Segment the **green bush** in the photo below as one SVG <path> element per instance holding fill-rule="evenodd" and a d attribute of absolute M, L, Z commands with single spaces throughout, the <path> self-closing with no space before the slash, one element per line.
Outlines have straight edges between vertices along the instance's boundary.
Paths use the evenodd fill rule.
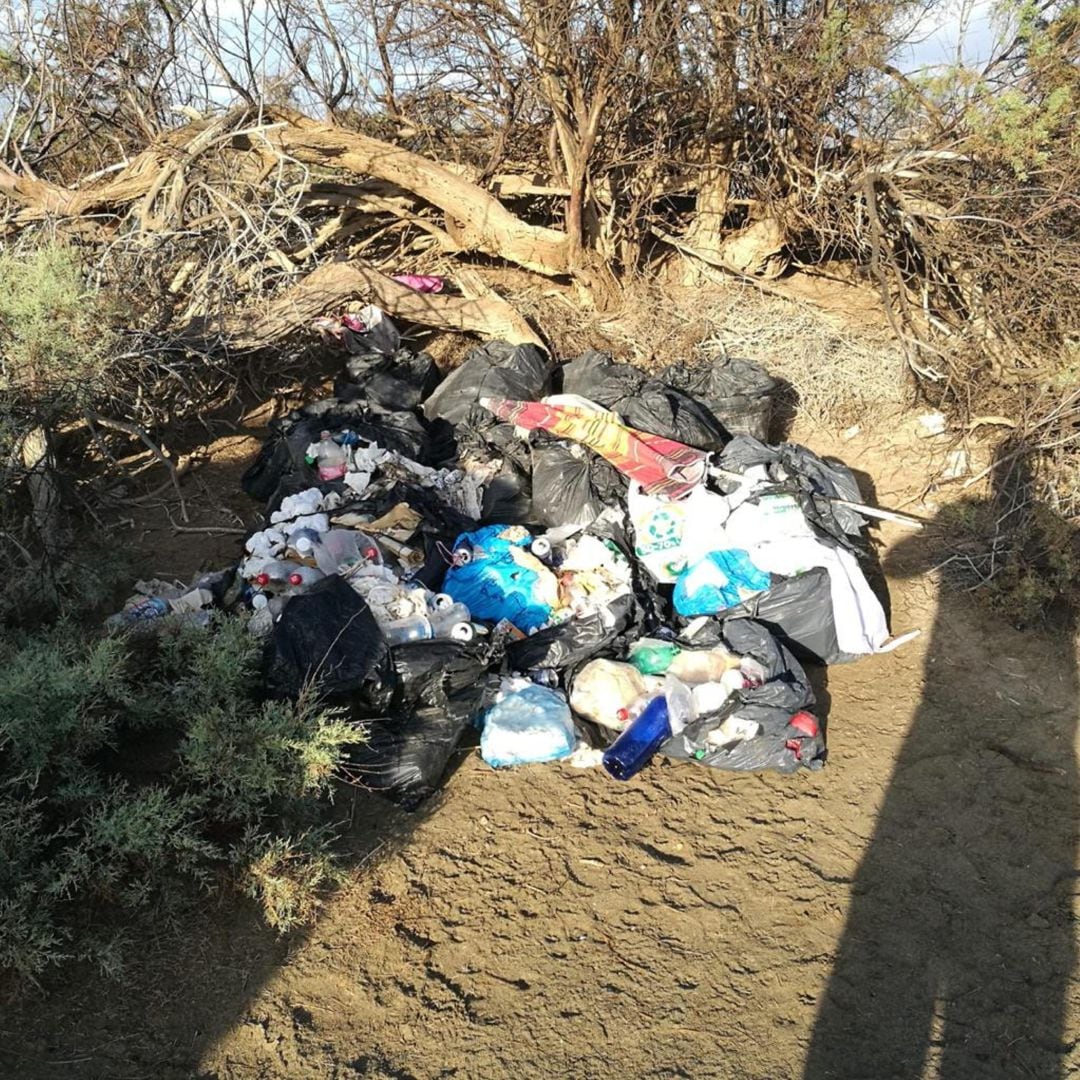
<path fill-rule="evenodd" d="M 224 620 L 210 632 L 191 628 L 166 631 L 159 639 L 89 639 L 75 624 L 63 623 L 35 635 L 0 635 L 0 966 L 32 980 L 50 965 L 72 957 L 92 957 L 114 971 L 121 953 L 102 931 L 116 914 L 157 918 L 195 889 L 213 890 L 230 885 L 259 900 L 268 923 L 282 932 L 312 918 L 324 889 L 337 880 L 326 816 L 334 775 L 344 744 L 355 741 L 355 731 L 308 696 L 296 704 L 258 700 L 258 645 L 239 620 Z"/>
<path fill-rule="evenodd" d="M 58 467 L 57 432 L 126 387 L 127 378 L 111 368 L 116 351 L 115 312 L 103 293 L 90 287 L 76 251 L 48 243 L 29 252 L 10 250 L 0 252 L 0 555 L 8 566 L 18 565 L 22 572 L 8 575 L 0 602 L 0 619 L 29 613 L 34 620 L 65 607 L 64 598 L 73 592 L 85 593 L 84 585 L 102 579 L 97 572 L 88 573 L 65 548 L 75 523 L 70 488 Z M 67 452 L 65 465 L 70 466 L 72 455 Z"/>
<path fill-rule="evenodd" d="M 102 293 L 88 288 L 78 254 L 69 248 L 46 244 L 27 254 L 0 251 L 0 397 L 17 417 L 31 415 L 47 427 L 70 410 L 101 392 L 110 356 L 115 349 L 115 336 L 111 329 L 111 312 Z"/>

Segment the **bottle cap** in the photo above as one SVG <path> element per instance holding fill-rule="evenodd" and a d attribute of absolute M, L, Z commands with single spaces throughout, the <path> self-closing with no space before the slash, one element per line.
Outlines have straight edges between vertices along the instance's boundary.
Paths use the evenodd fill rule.
<path fill-rule="evenodd" d="M 255 583 L 261 586 L 265 586 L 269 584 L 271 579 L 269 573 L 264 571 L 256 575 L 254 579 Z"/>
<path fill-rule="evenodd" d="M 297 572 L 289 574 L 288 580 L 291 585 L 297 586 L 303 584 L 303 576 Z"/>

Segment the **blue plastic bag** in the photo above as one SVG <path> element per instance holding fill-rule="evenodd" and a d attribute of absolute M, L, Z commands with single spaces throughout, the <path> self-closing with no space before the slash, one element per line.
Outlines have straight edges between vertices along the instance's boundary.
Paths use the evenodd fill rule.
<path fill-rule="evenodd" d="M 469 561 L 451 566 L 445 577 L 442 590 L 455 600 L 465 604 L 474 618 L 495 622 L 505 619 L 527 634 L 550 622 L 553 603 L 557 597 L 558 584 L 554 575 L 527 550 L 532 536 L 520 526 L 492 525 L 460 536 L 454 544 L 455 557 L 467 557 Z"/>
<path fill-rule="evenodd" d="M 745 550 L 730 549 L 712 552 L 681 573 L 676 582 L 673 595 L 673 602 L 677 612 L 684 617 L 712 615 L 738 605 L 750 597 L 769 588 L 771 581 L 770 575 L 756 567 Z"/>
<path fill-rule="evenodd" d="M 542 686 L 532 684 L 520 690 L 509 693 L 489 710 L 484 718 L 480 746 L 482 759 L 495 768 L 544 762 L 567 757 L 572 753 L 576 740 L 574 725 L 568 703 L 561 694 Z"/>

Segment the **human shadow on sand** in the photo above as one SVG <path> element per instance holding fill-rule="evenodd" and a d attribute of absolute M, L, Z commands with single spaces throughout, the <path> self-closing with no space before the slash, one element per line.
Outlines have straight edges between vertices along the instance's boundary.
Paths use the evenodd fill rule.
<path fill-rule="evenodd" d="M 871 841 L 855 877 L 848 918 L 809 1046 L 803 1080 L 915 1078 L 931 1076 L 946 1080 L 1022 1077 L 1056 1080 L 1066 1072 L 1066 1008 L 1075 955 L 1071 907 L 1076 861 L 1076 768 L 1073 744 L 1078 713 L 1074 610 L 1058 610 L 1052 634 L 1042 627 L 1021 633 L 994 616 L 969 592 L 943 587 L 927 655 L 922 700 L 896 763 Z M 1007 444 L 997 455 L 989 504 L 995 515 L 1030 514 L 1037 549 L 1051 550 L 1047 532 L 1070 535 L 1043 507 L 1033 515 L 1031 480 L 1023 447 Z M 893 577 L 917 574 L 947 558 L 926 539 L 936 535 L 956 549 L 955 510 L 940 513 L 935 528 L 896 547 L 885 566 Z"/>

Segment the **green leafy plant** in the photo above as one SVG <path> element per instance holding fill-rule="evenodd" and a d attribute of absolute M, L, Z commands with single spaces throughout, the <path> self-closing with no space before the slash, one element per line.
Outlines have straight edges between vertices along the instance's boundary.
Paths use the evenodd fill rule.
<path fill-rule="evenodd" d="M 356 731 L 309 694 L 297 703 L 262 702 L 258 693 L 258 645 L 239 620 L 225 619 L 211 631 L 183 627 L 151 640 L 89 638 L 71 621 L 38 633 L 0 636 L 0 966 L 30 980 L 68 957 L 91 956 L 108 970 L 117 970 L 123 951 L 102 929 L 111 912 L 150 919 L 191 893 L 230 884 L 258 902 L 269 925 L 284 932 L 313 917 L 325 889 L 339 880 L 332 849 L 333 829 L 327 819 L 334 773 L 347 743 L 356 742 Z"/>
<path fill-rule="evenodd" d="M 115 347 L 115 336 L 110 327 L 112 315 L 105 295 L 87 286 L 80 260 L 73 250 L 50 243 L 25 254 L 0 251 L 0 394 L 16 414 L 31 415 L 48 427 L 67 411 L 100 392 L 110 356 Z"/>

